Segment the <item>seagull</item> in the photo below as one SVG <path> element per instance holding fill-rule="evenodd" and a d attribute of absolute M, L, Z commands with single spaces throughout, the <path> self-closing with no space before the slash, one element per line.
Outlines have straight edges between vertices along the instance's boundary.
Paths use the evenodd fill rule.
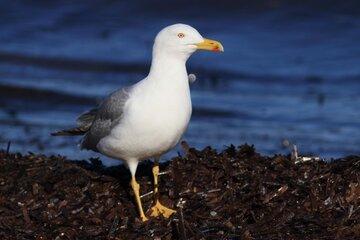
<path fill-rule="evenodd" d="M 177 211 L 160 204 L 158 193 L 159 160 L 162 155 L 175 147 L 187 128 L 192 112 L 192 106 L 189 86 L 190 78 L 187 73 L 186 64 L 189 57 L 197 50 L 206 50 L 223 53 L 224 49 L 220 42 L 202 37 L 198 31 L 189 25 L 181 24 L 175 24 L 164 28 L 157 34 L 153 46 L 151 67 L 147 77 L 131 86 L 120 89 L 109 95 L 99 106 L 84 113 L 77 118 L 77 127 L 52 133 L 53 136 L 70 136 L 83 135 L 81 143 L 81 149 L 93 150 L 111 158 L 124 161 L 131 173 L 131 185 L 141 220 L 144 222 L 148 220 L 143 210 L 140 195 L 140 188 L 135 176 L 139 161 L 154 157 L 154 165 L 152 169 L 154 181 L 154 203 L 150 210 L 150 217 L 162 216 L 168 218 Z"/>

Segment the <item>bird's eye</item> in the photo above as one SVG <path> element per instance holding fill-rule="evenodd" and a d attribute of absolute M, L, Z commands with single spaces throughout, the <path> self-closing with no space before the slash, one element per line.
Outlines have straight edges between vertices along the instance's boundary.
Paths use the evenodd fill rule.
<path fill-rule="evenodd" d="M 180 38 L 184 38 L 185 36 L 185 34 L 183 33 L 178 33 L 177 37 L 178 36 Z"/>

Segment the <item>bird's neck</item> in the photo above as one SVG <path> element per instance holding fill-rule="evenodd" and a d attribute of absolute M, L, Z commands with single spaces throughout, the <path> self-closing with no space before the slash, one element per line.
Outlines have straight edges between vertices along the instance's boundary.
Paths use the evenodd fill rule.
<path fill-rule="evenodd" d="M 169 54 L 161 52 L 154 52 L 153 55 L 149 76 L 153 79 L 157 81 L 161 81 L 162 80 L 171 82 L 178 81 L 182 81 L 187 78 L 187 74 L 186 65 L 187 58 L 176 56 Z"/>

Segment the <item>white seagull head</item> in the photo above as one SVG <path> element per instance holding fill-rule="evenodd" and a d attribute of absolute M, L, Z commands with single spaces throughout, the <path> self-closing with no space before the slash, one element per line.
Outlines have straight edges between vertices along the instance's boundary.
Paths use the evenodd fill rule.
<path fill-rule="evenodd" d="M 153 50 L 154 55 L 164 54 L 168 56 L 174 56 L 182 58 L 186 61 L 197 49 L 219 52 L 223 52 L 224 49 L 221 43 L 217 41 L 204 38 L 201 35 L 196 29 L 188 25 L 184 24 L 175 24 L 164 28 L 156 36 L 154 45 Z"/>

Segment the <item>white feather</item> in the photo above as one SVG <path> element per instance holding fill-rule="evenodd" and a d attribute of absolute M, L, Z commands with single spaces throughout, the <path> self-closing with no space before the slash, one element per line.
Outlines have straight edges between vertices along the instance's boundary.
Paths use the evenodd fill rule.
<path fill-rule="evenodd" d="M 186 61 L 195 50 L 191 44 L 197 43 L 204 40 L 196 30 L 189 26 L 181 24 L 176 24 L 164 29 L 157 35 L 153 49 L 153 56 L 151 68 L 148 76 L 133 86 L 129 97 L 124 107 L 121 121 L 111 130 L 110 134 L 99 141 L 97 148 L 103 154 L 113 158 L 125 160 L 130 163 L 132 169 L 132 173 L 136 171 L 136 165 L 134 162 L 152 157 L 158 157 L 175 146 L 181 138 L 187 127 L 191 116 L 192 110 L 191 100 L 189 86 L 189 78 L 186 69 Z M 178 39 L 178 32 L 185 34 L 184 39 Z"/>

